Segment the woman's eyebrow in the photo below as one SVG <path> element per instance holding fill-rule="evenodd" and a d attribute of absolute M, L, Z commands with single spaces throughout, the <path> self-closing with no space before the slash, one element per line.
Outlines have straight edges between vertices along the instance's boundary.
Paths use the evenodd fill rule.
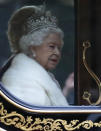
<path fill-rule="evenodd" d="M 64 44 L 60 44 L 56 42 L 49 41 L 48 44 L 49 46 L 51 44 L 59 46 L 60 48 L 64 48 L 63 47 Z"/>
<path fill-rule="evenodd" d="M 50 42 L 52 41 L 48 42 L 48 44 L 55 44 L 56 46 L 56 43 L 54 42 Z"/>

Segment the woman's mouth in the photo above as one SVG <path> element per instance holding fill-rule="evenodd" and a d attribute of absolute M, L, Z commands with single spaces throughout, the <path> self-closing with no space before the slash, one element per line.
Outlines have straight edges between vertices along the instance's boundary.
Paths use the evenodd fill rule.
<path fill-rule="evenodd" d="M 58 62 L 58 60 L 56 59 L 51 59 L 49 60 L 55 64 L 59 63 Z"/>

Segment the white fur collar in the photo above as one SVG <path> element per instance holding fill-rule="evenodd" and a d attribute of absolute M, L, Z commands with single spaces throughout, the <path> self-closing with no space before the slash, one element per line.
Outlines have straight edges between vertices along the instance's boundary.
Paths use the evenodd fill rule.
<path fill-rule="evenodd" d="M 66 101 L 66 100 L 62 93 L 60 88 L 59 88 L 57 83 L 54 77 L 53 79 L 50 74 L 49 76 L 50 73 L 49 73 L 39 64 L 34 60 L 30 58 L 24 54 L 21 53 L 17 55 L 16 56 L 13 60 L 10 68 L 7 70 L 2 79 L 3 84 L 8 88 L 12 90 L 17 87 L 17 91 L 18 91 L 19 88 L 20 92 L 22 91 L 20 90 L 24 90 L 25 93 L 25 95 L 27 90 L 30 91 L 36 90 L 37 87 L 37 90 L 39 86 L 42 87 L 38 90 L 38 92 L 41 92 L 41 88 L 42 88 L 45 93 L 47 93 L 49 100 L 51 104 L 47 104 L 47 105 L 60 106 L 66 106 L 69 104 Z M 40 98 L 40 96 L 33 96 L 36 100 Z M 22 85 L 28 85 L 29 88 L 27 88 L 24 86 Z M 14 95 L 14 91 L 10 91 L 13 93 Z M 40 100 L 40 105 L 41 103 L 41 101 L 42 97 Z M 17 93 L 17 92 L 15 92 L 15 96 Z M 33 99 L 32 97 L 32 101 L 34 101 Z M 30 103 L 32 103 L 31 101 L 30 99 Z M 13 88 L 10 87 L 12 86 Z M 18 96 L 20 97 L 19 94 Z M 22 97 L 21 99 L 23 99 Z M 30 97 L 30 94 L 29 95 Z M 43 104 L 44 106 L 44 103 Z"/>

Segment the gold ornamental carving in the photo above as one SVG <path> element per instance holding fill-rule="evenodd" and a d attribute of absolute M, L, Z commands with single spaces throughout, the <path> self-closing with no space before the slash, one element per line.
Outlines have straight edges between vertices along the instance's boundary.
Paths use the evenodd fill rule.
<path fill-rule="evenodd" d="M 87 49 L 91 47 L 91 43 L 89 41 L 85 41 L 84 43 L 83 41 L 83 49 L 84 47 L 83 52 L 83 63 L 86 69 L 96 83 L 98 87 L 99 93 L 99 97 L 97 101 L 95 102 L 91 102 L 90 97 L 91 99 L 91 93 L 90 93 L 87 91 L 85 91 L 83 95 L 83 99 L 84 99 L 91 105 L 97 105 L 101 103 L 101 81 L 100 80 L 95 73 L 91 70 L 86 61 L 86 53 Z"/>
<path fill-rule="evenodd" d="M 0 122 L 1 122 L 6 125 L 12 125 L 16 128 L 18 128 L 24 131 L 31 131 L 38 130 L 42 131 L 40 130 L 49 131 L 65 131 L 63 130 L 69 131 L 73 131 L 77 129 L 81 129 L 79 128 L 81 127 L 85 129 L 89 129 L 93 127 L 101 127 L 101 122 L 97 123 L 93 123 L 91 120 L 87 120 L 80 123 L 79 124 L 79 120 L 73 120 L 69 122 L 65 121 L 67 120 L 57 119 L 55 120 L 51 118 L 43 118 L 42 120 L 39 118 L 37 118 L 33 119 L 32 116 L 27 116 L 26 118 L 22 115 L 18 113 L 15 111 L 14 111 L 10 113 L 6 112 L 8 111 L 4 109 L 4 107 L 3 103 L 0 103 Z"/>

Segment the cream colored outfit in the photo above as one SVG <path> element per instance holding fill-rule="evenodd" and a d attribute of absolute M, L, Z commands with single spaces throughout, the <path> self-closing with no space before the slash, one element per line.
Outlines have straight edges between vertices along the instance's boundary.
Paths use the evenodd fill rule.
<path fill-rule="evenodd" d="M 11 65 L 8 69 L 4 74 L 2 78 L 2 82 L 4 86 L 8 91 L 19 99 L 25 102 L 33 105 L 44 106 L 68 106 L 68 103 L 63 95 L 58 83 L 54 77 L 52 73 L 47 72 L 41 65 L 31 58 L 22 53 L 17 54 L 15 57 L 12 61 Z"/>

